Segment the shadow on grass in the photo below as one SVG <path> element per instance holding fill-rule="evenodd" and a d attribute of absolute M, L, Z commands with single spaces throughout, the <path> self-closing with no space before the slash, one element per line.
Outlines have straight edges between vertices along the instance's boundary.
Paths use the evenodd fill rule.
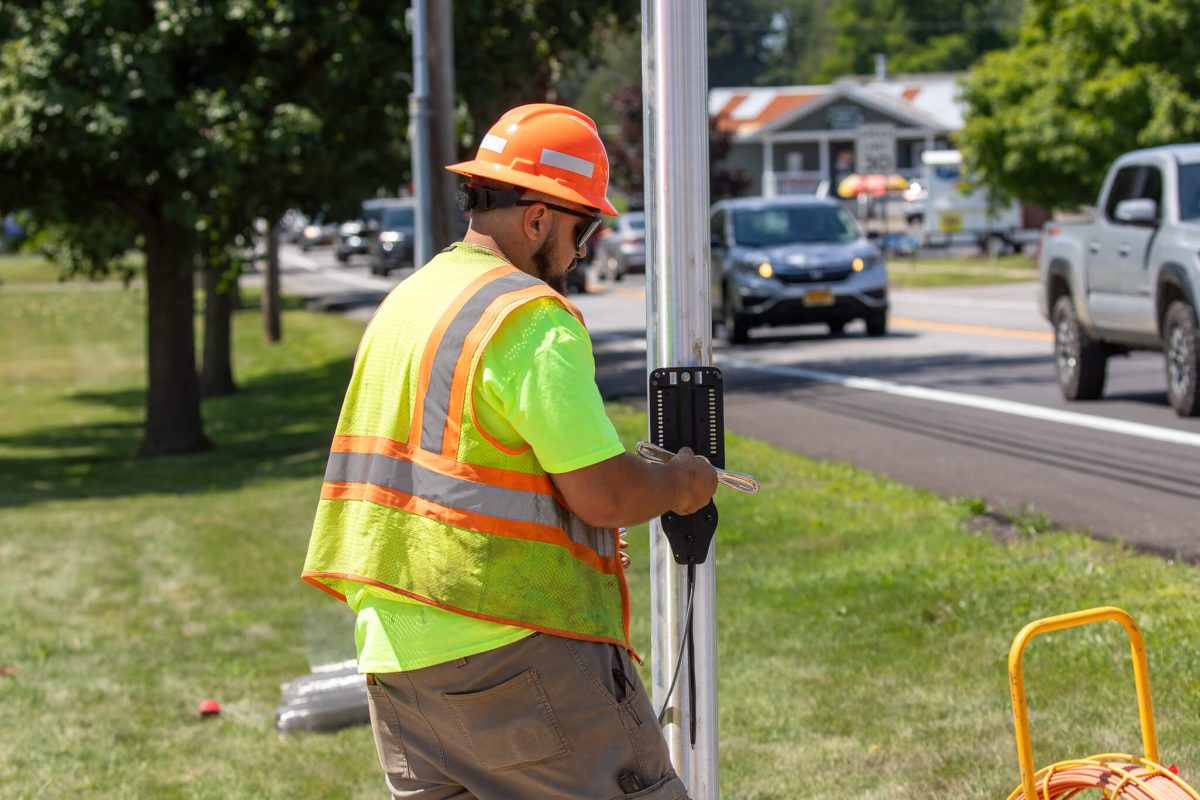
<path fill-rule="evenodd" d="M 191 494 L 234 489 L 260 480 L 310 477 L 319 481 L 354 359 L 345 357 L 310 369 L 270 374 L 260 379 L 244 381 L 237 394 L 204 401 L 205 429 L 217 448 L 204 454 L 150 458 L 135 457 L 143 432 L 142 421 L 43 428 L 0 439 L 1 446 L 52 453 L 56 455 L 0 459 L 0 507 L 16 507 L 45 501 L 158 494 Z M 76 394 L 78 400 L 124 408 L 142 407 L 143 392 L 123 390 L 110 393 Z"/>

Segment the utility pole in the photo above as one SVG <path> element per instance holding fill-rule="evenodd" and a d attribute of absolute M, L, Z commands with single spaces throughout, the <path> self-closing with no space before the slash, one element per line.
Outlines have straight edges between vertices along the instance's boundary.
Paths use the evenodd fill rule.
<path fill-rule="evenodd" d="M 264 272 L 264 283 L 261 299 L 265 342 L 276 343 L 281 340 L 281 295 L 279 253 L 279 224 L 268 220 L 266 224 L 266 250 Z"/>
<path fill-rule="evenodd" d="M 432 200 L 432 181 L 429 106 L 429 67 L 427 49 L 427 38 L 429 30 L 427 7 L 428 0 L 412 0 L 413 16 L 412 27 L 414 74 L 413 91 L 409 99 L 411 157 L 415 199 L 415 244 L 414 263 L 419 269 L 433 257 L 432 236 L 432 218 L 434 211 Z"/>
<path fill-rule="evenodd" d="M 459 177 L 440 167 L 458 161 L 455 109 L 455 94 L 453 12 L 453 0 L 429 0 L 427 51 L 429 62 L 431 127 L 430 144 L 430 160 L 432 176 L 432 235 L 433 249 L 438 252 L 460 238 L 460 217 L 455 197 Z"/>
<path fill-rule="evenodd" d="M 663 367 L 712 365 L 711 338 L 706 16 L 705 0 L 642 0 L 642 28 L 647 267 L 648 372 Z M 676 564 L 659 520 L 651 524 L 652 669 L 655 707 L 662 707 L 678 660 L 685 659 L 674 698 L 687 698 L 694 688 L 696 701 L 693 721 L 689 702 L 671 699 L 663 729 L 674 765 L 695 800 L 718 800 L 715 590 L 715 538 L 705 561 L 697 566 L 693 611 L 694 663 L 686 664 L 687 651 L 680 647 L 685 628 L 687 567 Z"/>

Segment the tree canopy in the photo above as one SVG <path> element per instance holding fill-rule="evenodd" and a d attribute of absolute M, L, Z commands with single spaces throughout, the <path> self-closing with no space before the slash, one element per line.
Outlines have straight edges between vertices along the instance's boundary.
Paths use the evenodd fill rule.
<path fill-rule="evenodd" d="M 1010 44 L 1025 0 L 746 0 L 738 3 L 708 2 L 710 85 L 727 86 L 824 83 L 844 75 L 874 73 L 876 53 L 887 55 L 889 73 L 968 70 L 983 54 Z"/>
<path fill-rule="evenodd" d="M 1132 0 L 1122 3 L 1091 3 L 1080 0 L 1032 0 L 1017 43 L 1012 49 L 990 55 L 971 75 L 965 87 L 966 123 L 959 140 L 979 180 L 1005 194 L 1052 208 L 1078 207 L 1093 202 L 1109 164 L 1119 154 L 1132 149 L 1200 138 L 1200 41 L 1193 33 L 1200 24 L 1200 3 Z"/>
<path fill-rule="evenodd" d="M 122 249 L 119 242 L 144 249 L 149 302 L 147 422 L 144 453 L 185 452 L 206 447 L 195 380 L 192 271 L 195 253 L 235 237 L 255 215 L 275 219 L 289 206 L 329 210 L 333 218 L 352 211 L 362 198 L 408 183 L 406 132 L 412 49 L 406 25 L 407 0 L 342 0 L 334 4 L 307 0 L 179 0 L 151 4 L 142 0 L 50 0 L 42 3 L 0 4 L 0 209 L 27 209 L 63 242 L 62 253 L 102 270 Z M 580 6 L 565 0 L 477 0 L 455 4 L 457 86 L 477 135 L 510 104 L 547 99 L 568 53 L 591 50 L 597 25 L 636 16 L 636 0 L 610 0 Z"/>

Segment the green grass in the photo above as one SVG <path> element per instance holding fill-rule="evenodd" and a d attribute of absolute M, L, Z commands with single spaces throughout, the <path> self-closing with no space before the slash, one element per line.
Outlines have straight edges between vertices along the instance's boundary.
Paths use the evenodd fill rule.
<path fill-rule="evenodd" d="M 277 736 L 272 723 L 281 682 L 307 671 L 309 664 L 352 652 L 349 612 L 298 579 L 329 439 L 361 325 L 299 310 L 285 315 L 283 344 L 264 346 L 255 312 L 237 318 L 235 369 L 242 393 L 205 403 L 206 418 L 217 452 L 191 457 L 136 460 L 143 400 L 142 291 L 0 292 L 0 384 L 0 658 L 0 797 L 331 798 L 382 796 L 382 780 L 367 727 L 327 735 Z M 1011 636 L 1032 618 L 1099 604 L 1126 606 L 1147 631 L 1163 758 L 1200 777 L 1198 574 L 1195 569 L 1050 529 L 1033 515 L 995 535 L 980 523 L 981 502 L 947 500 L 836 464 L 814 461 L 731 435 L 728 464 L 763 480 L 763 493 L 747 498 L 722 489 L 718 547 L 722 796 L 729 798 L 1002 798 L 1017 782 L 1005 666 Z M 1139 745 L 1127 649 L 1115 624 L 1037 639 L 1026 660 L 1038 763 Z M 647 541 L 644 527 L 632 532 L 635 648 L 649 656 Z M 638 439 L 645 419 L 627 406 L 611 408 L 624 437 Z M 195 708 L 205 696 L 223 701 L 222 717 L 201 722 Z"/>
<path fill-rule="evenodd" d="M 889 283 L 894 288 L 916 288 L 982 285 L 1037 280 L 1037 262 L 1025 255 L 1012 255 L 995 258 L 986 256 L 972 257 L 929 257 L 925 258 L 893 257 L 888 260 Z"/>
<path fill-rule="evenodd" d="M 16 254 L 0 254 L 0 287 L 15 287 L 31 284 L 56 284 L 70 281 L 82 283 L 98 283 L 81 278 L 69 278 L 60 266 L 39 255 L 18 253 Z M 140 271 L 144 259 L 140 252 L 129 256 L 127 262 L 135 272 Z M 102 282 L 107 283 L 119 282 L 121 276 L 113 276 Z"/>
<path fill-rule="evenodd" d="M 40 256 L 21 254 L 5 254 L 0 256 L 0 286 L 19 284 L 42 283 L 53 283 L 58 281 L 60 277 L 60 271 L 57 266 Z"/>

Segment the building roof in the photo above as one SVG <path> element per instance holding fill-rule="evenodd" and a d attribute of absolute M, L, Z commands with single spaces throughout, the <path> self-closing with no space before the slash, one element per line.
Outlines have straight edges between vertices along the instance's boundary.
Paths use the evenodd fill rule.
<path fill-rule="evenodd" d="M 748 139 L 785 128 L 797 120 L 839 100 L 845 100 L 871 107 L 914 127 L 953 131 L 963 126 L 959 83 L 963 73 L 942 73 L 938 74 L 900 75 L 883 79 L 860 77 L 844 79 L 824 85 L 767 87 L 717 88 L 709 92 L 709 113 L 719 117 L 719 126 L 734 133 L 736 139 Z"/>

